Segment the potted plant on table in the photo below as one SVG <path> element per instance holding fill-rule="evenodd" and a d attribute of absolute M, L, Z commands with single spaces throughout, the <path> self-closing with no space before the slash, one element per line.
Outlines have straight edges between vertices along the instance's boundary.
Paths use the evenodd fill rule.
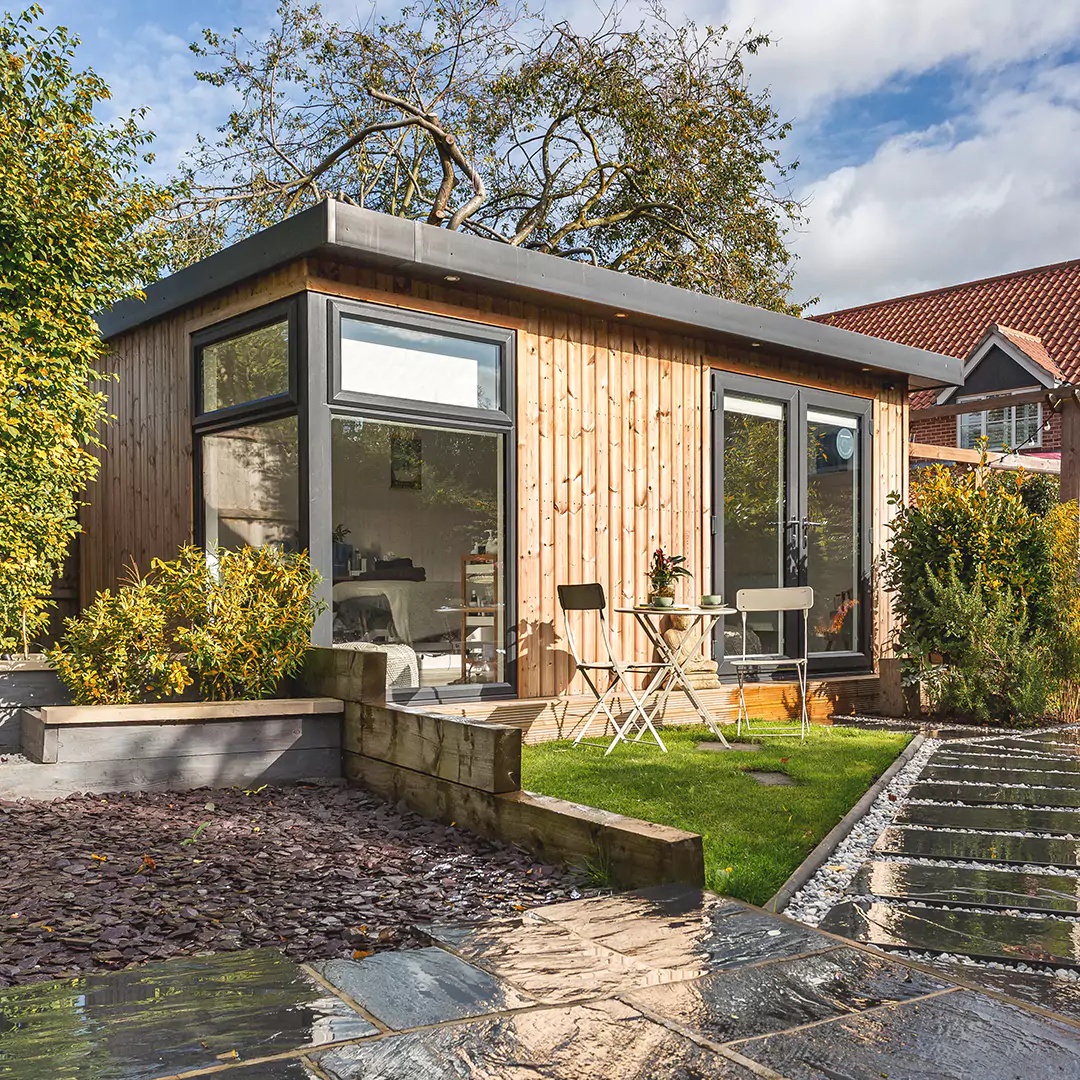
<path fill-rule="evenodd" d="M 661 547 L 654 551 L 648 576 L 650 589 L 648 599 L 649 605 L 655 607 L 672 607 L 674 603 L 674 583 L 677 578 L 688 578 L 693 576 L 685 565 L 686 559 L 682 555 L 667 555 Z"/>

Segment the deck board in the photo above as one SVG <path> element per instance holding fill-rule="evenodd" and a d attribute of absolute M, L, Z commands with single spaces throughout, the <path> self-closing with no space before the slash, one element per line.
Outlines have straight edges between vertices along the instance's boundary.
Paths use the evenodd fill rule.
<path fill-rule="evenodd" d="M 465 717 L 472 721 L 498 723 L 522 728 L 526 744 L 575 737 L 584 717 L 593 704 L 593 698 L 582 695 L 559 697 L 477 702 L 440 706 L 431 710 L 441 714 Z M 849 714 L 871 711 L 877 702 L 879 680 L 875 674 L 810 680 L 808 704 L 812 722 L 829 724 L 832 714 Z M 797 683 L 770 682 L 747 686 L 747 698 L 751 717 L 772 720 L 796 717 Z M 735 685 L 725 685 L 718 689 L 698 691 L 702 701 L 721 724 L 735 723 L 738 697 Z M 658 718 L 659 723 L 667 726 L 697 722 L 697 714 L 684 694 L 672 694 Z M 628 712 L 629 700 L 624 694 L 613 710 L 620 718 Z M 600 722 L 594 722 L 589 737 L 600 734 Z"/>

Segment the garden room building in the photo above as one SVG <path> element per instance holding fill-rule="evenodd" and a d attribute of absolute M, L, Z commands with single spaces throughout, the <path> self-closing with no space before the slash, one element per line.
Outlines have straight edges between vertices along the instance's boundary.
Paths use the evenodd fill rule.
<path fill-rule="evenodd" d="M 110 385 L 101 476 L 88 494 L 78 559 L 81 601 L 114 584 L 127 562 L 173 556 L 180 544 L 269 545 L 309 550 L 328 606 L 312 632 L 316 644 L 385 649 L 393 696 L 414 702 L 461 701 L 466 711 L 555 697 L 577 687 L 555 594 L 559 584 L 600 581 L 612 610 L 645 596 L 648 562 L 656 547 L 685 556 L 693 578 L 680 585 L 685 600 L 752 587 L 808 584 L 815 590 L 807 646 L 821 712 L 870 703 L 893 626 L 872 572 L 887 536 L 889 493 L 905 491 L 909 390 L 961 382 L 959 360 L 335 202 L 327 201 L 161 281 L 99 318 L 118 380 Z M 780 657 L 801 651 L 801 624 L 766 612 L 751 625 L 750 650 Z M 611 615 L 624 654 L 644 656 L 650 648 L 630 618 Z M 725 654 L 742 647 L 732 618 L 712 642 L 722 682 Z"/>

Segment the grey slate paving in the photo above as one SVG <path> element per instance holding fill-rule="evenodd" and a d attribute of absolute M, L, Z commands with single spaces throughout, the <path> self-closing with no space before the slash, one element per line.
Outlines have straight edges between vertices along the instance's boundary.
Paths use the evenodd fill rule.
<path fill-rule="evenodd" d="M 712 974 L 701 979 L 655 987 L 633 993 L 627 1000 L 665 1018 L 678 1022 L 710 1040 L 721 1043 L 830 1018 L 892 1002 L 902 1001 L 944 989 L 950 984 L 881 957 L 850 948 L 838 948 L 834 951 Z"/>
<path fill-rule="evenodd" d="M 1074 869 L 1080 866 L 1080 842 L 1060 838 L 1028 837 L 1003 834 L 950 831 L 942 829 L 918 829 L 893 826 L 884 829 L 874 846 L 876 852 L 948 860 L 967 860 L 1008 864 L 1034 864 Z"/>
<path fill-rule="evenodd" d="M 1080 1067 L 1080 1031 L 1054 1022 L 1041 1020 L 1012 1005 L 966 990 L 849 1017 L 792 1032 L 734 1044 L 738 1052 L 795 1080 L 806 1078 L 838 1080 L 887 1077 L 891 1080 L 1046 1080 L 1051 1077 L 1075 1078 Z"/>
<path fill-rule="evenodd" d="M 271 1055 L 309 1044 L 354 1038 L 373 1032 L 375 1028 L 277 952 L 269 949 L 216 954 L 196 959 L 172 960 L 119 972 L 0 990 L 0 1076 L 31 1080 L 143 1080 L 218 1064 L 217 1055 L 236 1051 L 240 1060 Z"/>
<path fill-rule="evenodd" d="M 763 915 L 756 909 L 697 890 L 680 887 L 666 887 L 538 909 L 535 914 L 649 967 L 668 970 L 695 967 L 699 973 L 798 953 L 818 951 L 834 947 L 835 942 L 798 923 Z"/>
<path fill-rule="evenodd" d="M 970 768 L 1012 769 L 1030 772 L 1047 772 L 1073 774 L 1080 774 L 1080 759 L 1073 757 L 1055 757 L 1024 753 L 999 754 L 963 752 L 944 749 L 934 754 L 932 761 L 933 766 L 964 766 Z"/>
<path fill-rule="evenodd" d="M 390 1028 L 399 1030 L 511 1010 L 536 1003 L 486 972 L 439 948 L 430 948 L 378 954 L 358 961 L 338 959 L 311 965 L 319 974 Z"/>
<path fill-rule="evenodd" d="M 1006 786 L 1026 785 L 1049 786 L 1065 789 L 1080 789 L 1080 773 L 1057 772 L 1033 767 L 1029 769 L 986 767 L 975 770 L 963 766 L 931 763 L 921 773 L 920 780 L 962 783 L 971 781 Z"/>
<path fill-rule="evenodd" d="M 912 824 L 948 828 L 971 829 L 988 832 L 995 831 L 1035 832 L 1056 835 L 1080 835 L 1080 811 L 1030 808 L 1019 809 L 1005 806 L 961 806 L 927 803 L 909 803 L 900 809 L 894 820 L 898 824 Z"/>
<path fill-rule="evenodd" d="M 1055 912 L 1070 915 L 1080 915 L 1080 878 L 1061 875 L 1025 873 L 1014 870 L 990 870 L 907 863 L 896 861 L 873 861 L 863 865 L 853 879 L 850 892 L 887 899 L 905 899 L 934 904 Z"/>
<path fill-rule="evenodd" d="M 959 802 L 969 804 L 1010 804 L 1066 808 L 1080 808 L 1080 790 L 1043 787 L 1003 787 L 995 784 L 977 783 L 956 783 L 941 781 L 918 781 L 911 787 L 909 794 L 911 799 L 944 802 Z"/>
<path fill-rule="evenodd" d="M 754 1072 L 648 1019 L 632 1006 L 615 1000 L 586 1005 L 510 1014 L 502 1018 L 428 1030 L 335 1049 L 314 1056 L 318 1066 L 333 1080 L 541 1080 L 754 1080 Z"/>
<path fill-rule="evenodd" d="M 822 923 L 823 929 L 856 941 L 883 948 L 912 948 L 918 951 L 956 953 L 985 960 L 1045 964 L 1053 968 L 1064 967 L 1080 969 L 1080 925 L 1058 919 L 980 913 L 948 908 L 904 907 L 880 901 L 856 900 L 834 906 Z"/>

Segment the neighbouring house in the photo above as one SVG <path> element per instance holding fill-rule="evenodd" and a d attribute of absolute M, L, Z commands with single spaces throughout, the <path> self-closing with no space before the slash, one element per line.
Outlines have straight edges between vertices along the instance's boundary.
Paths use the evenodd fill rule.
<path fill-rule="evenodd" d="M 911 440 L 916 443 L 973 449 L 979 436 L 986 436 L 991 450 L 1012 450 L 1024 455 L 1060 460 L 1062 445 L 1062 412 L 1051 407 L 1056 389 L 1073 384 L 1080 375 L 1080 259 L 970 282 L 813 316 L 815 321 L 962 359 L 964 384 L 939 390 L 922 390 L 912 393 Z M 986 409 L 958 413 L 959 405 L 986 400 Z"/>
<path fill-rule="evenodd" d="M 111 386 L 101 476 L 89 495 L 79 553 L 82 601 L 114 583 L 130 558 L 143 567 L 184 543 L 273 544 L 310 551 L 329 608 L 313 630 L 316 644 L 385 649 L 396 697 L 414 702 L 557 696 L 574 678 L 555 593 L 559 583 L 600 581 L 613 609 L 644 597 L 649 556 L 657 546 L 686 555 L 694 576 L 683 597 L 805 582 L 816 590 L 809 645 L 812 672 L 838 703 L 846 680 L 869 680 L 892 626 L 871 572 L 885 539 L 889 492 L 905 489 L 908 397 L 962 381 L 960 360 L 328 200 L 147 288 L 145 301 L 124 303 L 99 318 L 119 379 Z M 773 656 L 800 650 L 801 624 L 765 612 L 752 625 L 754 649 Z M 649 656 L 648 642 L 628 616 L 613 615 L 623 653 Z M 713 642 L 722 673 L 731 630 Z"/>

